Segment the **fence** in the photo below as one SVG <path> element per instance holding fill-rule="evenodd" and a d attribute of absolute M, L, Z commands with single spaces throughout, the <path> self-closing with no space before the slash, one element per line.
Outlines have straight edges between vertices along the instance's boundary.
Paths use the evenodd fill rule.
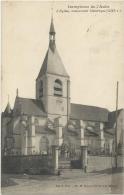
<path fill-rule="evenodd" d="M 2 172 L 7 173 L 23 173 L 40 174 L 45 174 L 49 173 L 50 175 L 52 168 L 52 160 L 51 156 L 45 155 L 29 155 L 25 156 L 4 156 L 2 159 Z"/>
<path fill-rule="evenodd" d="M 20 173 L 39 174 L 52 174 L 53 167 L 52 160 L 52 156 L 50 155 L 29 155 L 25 156 L 4 156 L 2 159 L 2 172 L 7 173 Z M 115 167 L 115 159 L 113 156 L 97 155 L 88 155 L 88 163 L 87 170 L 88 172 L 92 172 L 104 170 L 111 169 L 114 167 Z M 81 168 L 80 157 L 80 153 L 76 153 L 76 155 L 74 156 L 68 156 L 66 153 L 66 155 L 63 159 L 60 155 L 59 160 L 59 167 L 62 167 L 69 168 L 72 163 L 74 166 L 74 168 L 78 168 L 79 169 Z M 124 167 L 124 161 L 123 156 L 121 156 L 119 155 L 117 159 L 118 159 L 118 167 Z"/>
<path fill-rule="evenodd" d="M 115 167 L 115 157 L 111 156 L 89 156 L 88 159 L 88 171 L 90 172 L 95 171 L 99 171 L 104 170 L 111 169 Z M 120 168 L 124 167 L 124 162 L 123 164 L 124 160 L 123 162 L 123 156 L 118 156 L 118 167 L 122 167 Z"/>

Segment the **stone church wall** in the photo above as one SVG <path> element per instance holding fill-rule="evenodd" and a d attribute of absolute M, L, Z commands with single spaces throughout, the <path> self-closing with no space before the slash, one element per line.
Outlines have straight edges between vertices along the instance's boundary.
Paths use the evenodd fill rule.
<path fill-rule="evenodd" d="M 47 153 L 50 149 L 53 144 L 54 144 L 55 136 L 51 134 L 52 135 L 42 134 L 36 134 L 35 139 L 35 150 L 36 152 L 34 153 L 39 154 Z"/>

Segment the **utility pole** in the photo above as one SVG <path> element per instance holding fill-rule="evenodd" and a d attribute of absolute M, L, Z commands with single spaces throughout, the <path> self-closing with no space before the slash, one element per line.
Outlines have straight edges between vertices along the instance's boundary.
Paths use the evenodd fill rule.
<path fill-rule="evenodd" d="M 118 126 L 117 119 L 118 105 L 118 93 L 119 83 L 117 80 L 116 91 L 116 115 L 115 113 L 116 116 L 115 121 L 116 119 L 115 124 L 115 168 L 117 168 L 117 164 L 118 154 L 118 149 L 117 136 L 117 132 Z"/>

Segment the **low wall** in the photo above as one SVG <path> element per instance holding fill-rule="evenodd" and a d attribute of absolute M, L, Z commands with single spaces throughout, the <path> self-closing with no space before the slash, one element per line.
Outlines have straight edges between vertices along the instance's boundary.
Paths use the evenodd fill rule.
<path fill-rule="evenodd" d="M 51 172 L 52 168 L 52 159 L 46 155 L 30 155 L 26 156 L 4 156 L 2 159 L 2 172 L 7 173 L 22 173 L 39 174 L 46 174 Z"/>
<path fill-rule="evenodd" d="M 27 156 L 4 156 L 2 159 L 2 172 L 7 173 L 19 173 L 38 174 L 52 174 L 53 169 L 52 162 L 52 158 L 51 156 L 43 155 L 29 155 Z M 90 172 L 99 171 L 113 168 L 114 166 L 115 168 L 115 159 L 114 157 L 104 156 L 88 156 L 88 164 L 87 171 Z M 71 162 L 70 160 L 70 164 L 72 168 L 80 169 L 81 167 L 80 160 L 74 160 Z M 124 167 L 124 163 L 123 156 L 118 156 L 118 167 Z M 68 165 L 67 163 L 67 167 L 68 169 Z M 60 161 L 59 163 L 61 163 Z M 66 163 L 66 160 L 65 161 Z"/>
<path fill-rule="evenodd" d="M 88 168 L 89 172 L 96 171 L 104 170 L 107 169 L 114 168 L 115 166 L 115 158 L 110 156 L 88 156 Z M 118 167 L 124 167 L 124 163 L 123 156 L 118 156 L 117 160 L 118 164 L 117 162 Z"/>
<path fill-rule="evenodd" d="M 89 172 L 100 171 L 114 168 L 115 166 L 115 158 L 110 156 L 100 156 L 90 155 L 88 156 L 88 160 L 87 171 Z M 71 168 L 77 169 L 81 169 L 81 164 L 80 160 L 76 159 L 78 160 L 71 160 Z M 123 156 L 118 156 L 117 160 L 117 164 L 118 168 L 120 168 L 124 167 L 124 161 Z"/>

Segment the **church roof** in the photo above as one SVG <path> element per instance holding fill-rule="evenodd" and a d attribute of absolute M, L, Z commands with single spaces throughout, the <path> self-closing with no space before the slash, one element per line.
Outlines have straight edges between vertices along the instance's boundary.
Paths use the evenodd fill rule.
<path fill-rule="evenodd" d="M 104 108 L 99 107 L 91 106 L 76 104 L 72 103 L 71 106 L 71 112 L 70 117 L 73 119 L 81 119 L 79 120 L 83 119 L 81 120 L 92 121 L 107 122 L 108 120 L 108 110 Z"/>
<path fill-rule="evenodd" d="M 17 114 L 22 114 L 31 115 L 42 116 L 46 116 L 46 115 L 43 104 L 41 100 L 31 99 L 19 97 L 16 97 L 14 108 L 14 113 Z"/>
<path fill-rule="evenodd" d="M 47 73 L 52 74 L 58 75 L 66 77 L 70 77 L 69 76 L 67 73 L 62 61 L 56 48 L 55 37 L 55 30 L 53 20 L 53 16 L 51 19 L 51 22 L 49 34 L 49 46 L 45 57 L 40 71 L 38 76 L 37 79 L 41 77 L 43 75 Z"/>
<path fill-rule="evenodd" d="M 53 52 L 52 49 L 49 47 L 44 60 L 40 71 L 38 76 L 37 79 L 41 77 L 43 75 L 47 73 L 52 74 L 60 75 L 62 76 L 69 77 L 69 75 L 68 75 L 61 59 L 56 48 L 55 48 Z"/>

